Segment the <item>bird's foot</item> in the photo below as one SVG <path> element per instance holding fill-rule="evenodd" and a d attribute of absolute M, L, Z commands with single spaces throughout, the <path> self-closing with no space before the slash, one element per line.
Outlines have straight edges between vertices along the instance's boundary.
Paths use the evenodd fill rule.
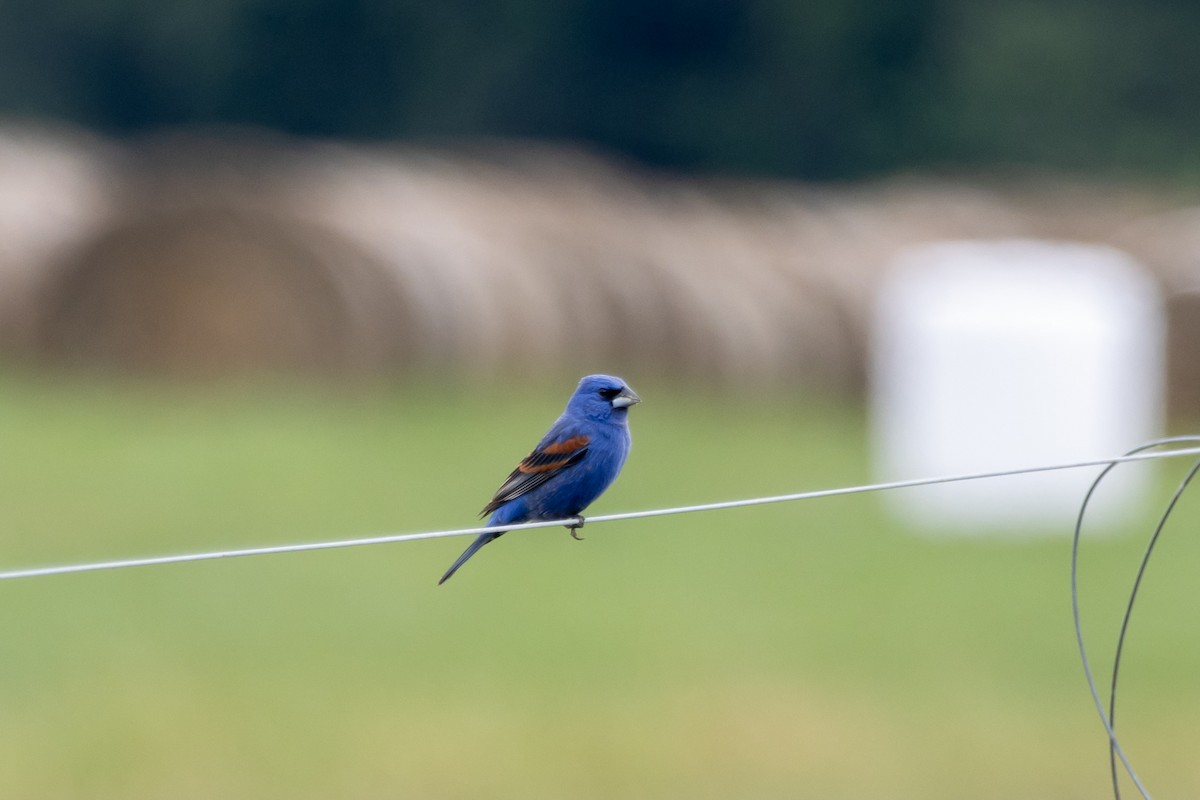
<path fill-rule="evenodd" d="M 573 538 L 578 541 L 582 541 L 584 538 L 578 535 L 578 530 L 584 526 L 585 520 L 583 516 L 579 515 L 574 515 L 572 524 L 566 526 Z"/>

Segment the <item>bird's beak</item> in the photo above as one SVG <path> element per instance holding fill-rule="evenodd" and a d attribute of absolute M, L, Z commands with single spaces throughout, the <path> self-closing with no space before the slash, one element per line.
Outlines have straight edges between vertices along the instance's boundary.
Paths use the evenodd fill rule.
<path fill-rule="evenodd" d="M 631 388 L 627 387 L 610 402 L 614 408 L 625 408 L 641 402 L 641 398 Z"/>

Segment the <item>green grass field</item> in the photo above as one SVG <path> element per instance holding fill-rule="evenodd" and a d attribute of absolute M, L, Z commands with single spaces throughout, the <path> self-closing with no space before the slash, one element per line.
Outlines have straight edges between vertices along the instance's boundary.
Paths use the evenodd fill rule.
<path fill-rule="evenodd" d="M 1107 753 L 1075 653 L 1068 593 L 1069 519 L 1061 537 L 930 537 L 899 529 L 873 495 L 591 526 L 576 543 L 562 529 L 513 534 L 490 546 L 444 587 L 434 583 L 467 540 L 456 539 L 0 582 L 0 798 L 912 798 L 1098 798 L 1107 795 Z M 276 385 L 222 390 L 31 377 L 10 370 L 0 375 L 0 568 L 465 526 L 560 409 L 570 384 L 476 389 L 414 386 L 333 392 Z M 634 411 L 634 452 L 620 481 L 591 510 L 602 513 L 829 487 L 870 480 L 861 410 L 794 398 L 715 395 L 630 378 L 647 402 Z M 1182 507 L 1150 572 L 1130 642 L 1120 720 L 1129 751 L 1156 797 L 1200 796 L 1200 636 L 1196 632 L 1199 497 Z M 1086 611 L 1100 661 L 1107 665 L 1119 612 L 1151 520 L 1142 531 L 1085 544 Z M 1183 465 L 1161 469 L 1164 497 Z"/>

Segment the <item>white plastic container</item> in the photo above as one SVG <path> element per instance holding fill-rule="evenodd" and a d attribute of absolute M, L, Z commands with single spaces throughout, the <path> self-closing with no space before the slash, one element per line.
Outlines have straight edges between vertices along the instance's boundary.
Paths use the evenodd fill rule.
<path fill-rule="evenodd" d="M 897 259 L 879 294 L 872 340 L 871 370 L 873 447 L 877 477 L 886 480 L 940 476 L 1069 462 L 1117 455 L 1159 434 L 1162 425 L 1164 321 L 1158 289 L 1151 276 L 1128 256 L 1112 248 L 1080 244 L 1013 240 L 940 243 L 908 251 Z M 920 527 L 968 533 L 990 529 L 1069 532 L 1083 495 L 1099 467 L 890 491 L 886 501 L 900 514 Z M 1089 518 L 1096 527 L 1127 522 L 1152 474 L 1150 465 L 1127 465 L 1108 477 Z"/>

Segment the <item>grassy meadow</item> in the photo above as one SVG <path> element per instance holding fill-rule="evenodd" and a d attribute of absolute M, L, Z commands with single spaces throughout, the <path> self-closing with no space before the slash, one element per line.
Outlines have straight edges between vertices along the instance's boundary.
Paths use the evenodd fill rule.
<path fill-rule="evenodd" d="M 545 798 L 892 798 L 918 800 L 1105 797 L 1108 777 L 1105 744 L 1076 656 L 1068 595 L 1069 519 L 1060 537 L 930 537 L 898 527 L 872 495 L 587 526 L 579 543 L 559 529 L 512 534 L 487 548 L 444 587 L 435 582 L 468 540 L 452 539 L 0 582 L 0 798 L 234 798 Z M 560 410 L 572 383 L 467 388 L 429 383 L 327 391 L 281 384 L 217 388 L 33 376 L 9 369 L 0 375 L 0 568 L 464 527 Z M 646 401 L 633 412 L 634 449 L 622 478 L 590 511 L 604 513 L 831 487 L 870 480 L 861 408 L 794 397 L 710 392 L 628 376 Z M 1200 797 L 1200 637 L 1196 630 L 1200 497 L 1186 498 L 1152 566 L 1131 635 L 1119 720 L 1128 750 L 1156 797 Z M 1085 606 L 1098 660 L 1107 666 L 1122 603 L 1152 521 L 1149 510 L 1142 530 L 1085 543 Z M 1165 498 L 1183 465 L 1160 469 Z"/>

